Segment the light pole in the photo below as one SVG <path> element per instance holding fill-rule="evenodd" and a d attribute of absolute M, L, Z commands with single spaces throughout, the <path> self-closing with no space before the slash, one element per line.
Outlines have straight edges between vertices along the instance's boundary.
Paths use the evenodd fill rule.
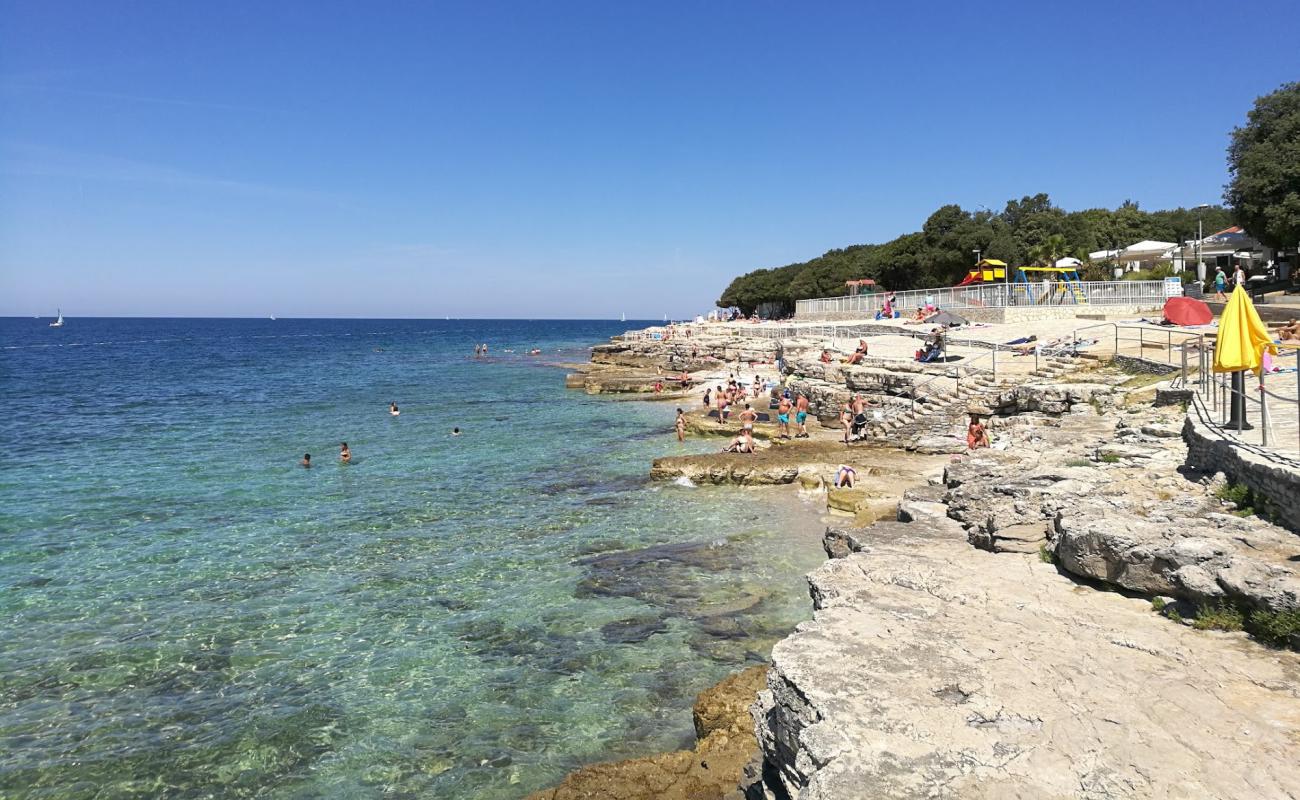
<path fill-rule="evenodd" d="M 981 259 L 981 255 L 982 251 L 981 249 L 976 249 L 972 251 L 974 253 L 976 261 L 976 266 L 978 266 Z"/>
<path fill-rule="evenodd" d="M 1206 280 L 1205 267 L 1202 261 L 1201 253 L 1203 236 L 1203 225 L 1202 216 L 1205 209 L 1209 208 L 1209 204 L 1201 204 L 1196 207 L 1198 214 L 1198 233 L 1196 245 L 1197 275 L 1197 279 L 1203 283 Z"/>

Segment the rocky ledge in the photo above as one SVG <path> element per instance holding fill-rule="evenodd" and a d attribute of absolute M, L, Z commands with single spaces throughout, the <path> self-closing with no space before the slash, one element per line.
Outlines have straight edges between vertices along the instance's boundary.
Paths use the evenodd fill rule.
<path fill-rule="evenodd" d="M 1237 634 L 1189 631 L 1153 615 L 1150 602 L 1081 586 L 1036 556 L 972 550 L 961 524 L 936 515 L 933 501 L 918 501 L 914 523 L 890 522 L 828 536 L 828 546 L 844 554 L 809 576 L 816 617 L 774 647 L 768 685 L 753 708 L 763 759 L 762 780 L 748 787 L 749 797 L 843 800 L 854 798 L 1087 798 L 1154 797 L 1293 798 L 1300 783 L 1297 732 L 1300 721 L 1300 654 L 1267 650 Z"/>
<path fill-rule="evenodd" d="M 947 468 L 941 498 L 948 516 L 962 524 L 971 544 L 983 550 L 1040 553 L 1071 574 L 1165 600 L 1168 615 L 1190 620 L 1210 609 L 1230 608 L 1249 630 L 1259 625 L 1274 644 L 1300 644 L 1300 536 L 1227 501 L 1224 476 L 1200 472 L 1184 466 L 1188 450 L 1181 438 L 1181 414 L 1175 409 L 1146 408 L 1103 418 L 1076 414 L 1049 425 L 1021 428 L 1021 438 L 1004 452 L 983 451 Z"/>
<path fill-rule="evenodd" d="M 698 485 L 777 485 L 799 483 L 805 488 L 820 488 L 831 483 L 840 463 L 855 467 L 863 489 L 869 487 L 876 496 L 901 495 L 904 489 L 926 481 L 927 473 L 937 474 L 942 461 L 934 457 L 859 446 L 847 447 L 838 442 L 821 440 L 779 440 L 752 454 L 716 453 L 662 457 L 652 461 L 651 476 L 652 480 L 671 480 L 685 478 Z"/>

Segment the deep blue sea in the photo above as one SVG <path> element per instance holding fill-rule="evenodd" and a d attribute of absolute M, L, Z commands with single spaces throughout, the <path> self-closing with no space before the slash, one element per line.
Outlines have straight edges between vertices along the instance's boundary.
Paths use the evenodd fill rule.
<path fill-rule="evenodd" d="M 0 619 L 0 795 L 6 798 L 233 797 L 515 798 L 553 783 L 579 764 L 676 748 L 691 742 L 690 703 L 697 692 L 758 658 L 809 611 L 803 574 L 821 561 L 816 515 L 771 492 L 653 485 L 646 478 L 653 456 L 718 448 L 722 441 L 674 441 L 671 404 L 619 400 L 564 390 L 562 361 L 586 361 L 588 348 L 634 323 L 522 321 L 73 319 L 61 330 L 35 319 L 0 319 Z M 353 464 L 338 463 L 341 441 L 351 445 Z M 478 342 L 489 344 L 489 359 L 471 357 Z M 312 470 L 297 466 L 305 451 L 313 455 Z"/>

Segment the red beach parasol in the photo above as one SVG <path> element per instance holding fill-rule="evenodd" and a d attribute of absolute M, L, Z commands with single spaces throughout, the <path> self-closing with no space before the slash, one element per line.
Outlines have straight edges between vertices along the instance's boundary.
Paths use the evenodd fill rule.
<path fill-rule="evenodd" d="M 1163 308 L 1164 320 L 1176 325 L 1190 326 L 1207 324 L 1213 320 L 1213 314 L 1207 304 L 1194 298 L 1184 297 L 1172 297 L 1167 300 Z"/>

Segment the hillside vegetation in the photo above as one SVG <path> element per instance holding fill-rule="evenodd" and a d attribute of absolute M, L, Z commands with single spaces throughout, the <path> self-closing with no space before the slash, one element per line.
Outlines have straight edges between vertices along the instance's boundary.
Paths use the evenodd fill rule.
<path fill-rule="evenodd" d="M 1046 193 L 1009 201 L 1000 213 L 984 210 L 969 212 L 956 205 L 944 205 L 928 217 L 920 231 L 903 235 L 883 244 L 861 244 L 831 250 L 811 260 L 768 269 L 760 269 L 735 278 L 718 299 L 719 307 L 738 307 L 747 315 L 766 303 L 765 310 L 790 313 L 798 299 L 844 295 L 846 279 L 871 278 L 887 289 L 899 290 L 956 284 L 972 266 L 977 248 L 985 257 L 1001 260 L 1012 266 L 1049 263 L 1068 255 L 1087 261 L 1087 252 L 1124 247 L 1144 239 L 1177 242 L 1196 237 L 1198 211 L 1184 208 L 1149 212 L 1128 201 L 1115 210 L 1095 209 L 1067 212 L 1053 205 Z M 1229 210 L 1216 206 L 1200 211 L 1206 235 L 1233 225 Z M 1087 268 L 1085 278 L 1109 279 L 1109 264 L 1096 264 Z"/>

